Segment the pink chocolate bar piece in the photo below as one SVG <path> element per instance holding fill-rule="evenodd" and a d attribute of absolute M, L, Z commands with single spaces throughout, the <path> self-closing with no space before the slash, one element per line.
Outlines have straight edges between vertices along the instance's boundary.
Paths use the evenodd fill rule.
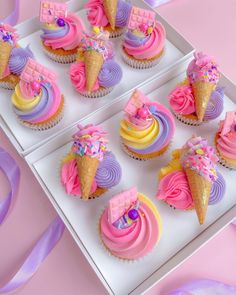
<path fill-rule="evenodd" d="M 22 72 L 20 77 L 21 79 L 22 80 L 28 83 L 30 83 L 34 81 L 41 81 L 42 79 L 46 81 L 51 82 L 55 81 L 56 77 L 56 73 L 48 69 L 34 60 L 33 59 L 29 59 Z"/>
<path fill-rule="evenodd" d="M 53 23 L 55 22 L 55 18 L 61 18 L 66 17 L 67 13 L 67 4 L 65 3 L 59 3 L 42 0 L 40 4 L 40 22 L 47 23 Z"/>
<path fill-rule="evenodd" d="M 140 91 L 139 90 L 135 90 L 132 95 L 124 109 L 125 112 L 130 115 L 133 116 L 137 113 L 137 110 L 143 106 L 143 105 L 149 101 L 147 97 Z"/>
<path fill-rule="evenodd" d="M 138 200 L 137 191 L 136 187 L 134 187 L 130 189 L 117 195 L 111 199 L 110 200 L 108 206 L 108 220 L 111 224 L 118 220 L 119 218 L 123 216 L 126 211 L 133 205 L 134 205 L 137 200 Z"/>
<path fill-rule="evenodd" d="M 227 112 L 226 114 L 226 118 L 224 123 L 223 124 L 223 128 L 221 132 L 221 135 L 224 135 L 230 132 L 231 128 L 231 127 L 234 123 L 236 124 L 235 120 L 236 112 L 236 111 L 230 111 L 232 112 Z"/>
<path fill-rule="evenodd" d="M 138 7 L 133 6 L 133 8 L 132 8 L 128 23 L 128 28 L 132 30 L 135 29 L 136 29 L 142 24 L 146 24 L 149 26 L 153 25 L 153 24 L 155 21 L 155 12 L 154 12 L 150 10 L 142 9 Z"/>

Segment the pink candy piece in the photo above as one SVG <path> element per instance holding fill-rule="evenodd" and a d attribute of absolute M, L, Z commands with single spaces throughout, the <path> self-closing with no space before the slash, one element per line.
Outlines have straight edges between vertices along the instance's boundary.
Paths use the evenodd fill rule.
<path fill-rule="evenodd" d="M 132 95 L 130 99 L 124 109 L 125 112 L 131 116 L 135 116 L 138 110 L 143 107 L 143 105 L 149 102 L 149 100 L 141 91 L 137 90 L 135 90 Z"/>
<path fill-rule="evenodd" d="M 58 3 L 42 0 L 41 0 L 40 7 L 40 22 L 47 23 L 55 23 L 55 18 L 63 18 L 67 16 L 67 4 L 65 3 Z"/>
<path fill-rule="evenodd" d="M 226 115 L 225 122 L 224 120 L 223 127 L 221 133 L 221 135 L 225 135 L 231 131 L 231 128 L 235 122 L 236 118 L 236 111 L 230 111 L 232 112 L 227 112 Z"/>
<path fill-rule="evenodd" d="M 22 72 L 20 77 L 21 79 L 22 80 L 28 83 L 32 83 L 32 82 L 44 80 L 50 82 L 54 82 L 56 79 L 56 73 L 48 69 L 42 65 L 38 63 L 34 60 L 32 59 L 28 59 L 27 63 L 24 68 Z"/>
<path fill-rule="evenodd" d="M 147 108 L 143 107 L 139 109 L 138 110 L 138 114 L 140 118 L 144 119 L 144 120 L 148 118 L 149 114 L 149 112 Z"/>
<path fill-rule="evenodd" d="M 134 187 L 130 189 L 117 195 L 111 199 L 110 200 L 108 206 L 108 220 L 111 224 L 118 220 L 119 218 L 123 216 L 125 212 L 131 208 L 137 201 L 138 200 L 137 191 L 136 187 Z"/>
<path fill-rule="evenodd" d="M 128 23 L 128 28 L 131 29 L 131 30 L 140 28 L 140 25 L 146 25 L 147 27 L 152 26 L 155 21 L 155 12 L 137 7 L 133 6 L 131 12 Z"/>
<path fill-rule="evenodd" d="M 38 81 L 33 81 L 32 83 L 31 81 L 31 86 L 32 90 L 36 92 L 37 93 L 41 92 L 40 91 L 40 87 L 41 89 L 40 84 Z"/>
<path fill-rule="evenodd" d="M 148 28 L 148 25 L 143 23 L 143 24 L 140 25 L 139 28 L 141 32 L 146 33 Z"/>

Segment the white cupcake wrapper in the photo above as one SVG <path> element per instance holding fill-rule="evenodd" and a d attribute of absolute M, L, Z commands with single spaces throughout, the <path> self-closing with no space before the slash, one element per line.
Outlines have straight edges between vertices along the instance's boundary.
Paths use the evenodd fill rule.
<path fill-rule="evenodd" d="M 83 93 L 78 91 L 80 95 L 84 96 L 82 97 L 91 98 L 99 98 L 107 95 L 112 91 L 114 87 L 109 87 L 111 88 L 103 88 L 93 92 L 83 92 Z"/>
<path fill-rule="evenodd" d="M 46 55 L 52 60 L 59 63 L 66 64 L 72 63 L 76 61 L 76 58 L 77 54 L 65 55 L 66 56 L 62 55 L 56 54 L 49 51 L 45 48 L 43 46 L 43 50 L 45 54 Z"/>
<path fill-rule="evenodd" d="M 0 88 L 6 89 L 9 90 L 14 90 L 15 89 L 15 85 L 13 83 L 7 82 L 0 82 Z"/>
<path fill-rule="evenodd" d="M 222 158 L 215 145 L 215 149 L 218 159 L 219 157 L 219 162 L 217 162 L 227 169 L 231 170 L 232 171 L 236 171 L 236 168 L 232 166 Z"/>
<path fill-rule="evenodd" d="M 122 53 L 122 57 L 126 64 L 127 64 L 131 67 L 137 69 L 146 69 L 151 68 L 157 65 L 161 60 L 165 53 L 165 48 L 163 51 L 160 57 L 157 58 L 153 60 L 149 60 L 141 61 L 135 59 L 128 56 L 123 49 L 123 46 L 121 49 Z"/>
<path fill-rule="evenodd" d="M 119 28 L 114 31 L 109 31 L 110 35 L 109 36 L 110 39 L 119 37 L 125 33 L 126 29 L 127 28 Z"/>
<path fill-rule="evenodd" d="M 207 123 L 210 121 L 202 120 L 204 121 L 199 121 L 187 118 L 186 118 L 180 114 L 177 114 L 172 108 L 171 110 L 172 112 L 177 119 L 181 122 L 187 125 L 192 126 L 199 126 L 203 123 Z"/>

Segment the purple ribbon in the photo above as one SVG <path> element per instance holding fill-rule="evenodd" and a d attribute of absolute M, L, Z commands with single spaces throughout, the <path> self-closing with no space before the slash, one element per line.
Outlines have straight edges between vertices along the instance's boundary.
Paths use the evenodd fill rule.
<path fill-rule="evenodd" d="M 16 25 L 19 18 L 20 2 L 20 0 L 15 0 L 14 10 L 13 10 L 11 14 L 1 21 L 1 22 L 6 23 L 12 26 Z"/>
<path fill-rule="evenodd" d="M 218 281 L 207 279 L 200 279 L 187 283 L 178 289 L 168 294 L 171 295 L 207 295 L 214 295 L 218 294 L 227 295 L 235 295 L 236 293 L 236 287 L 228 285 Z"/>
<path fill-rule="evenodd" d="M 171 1 L 172 0 L 146 0 L 144 1 L 152 7 L 157 7 L 161 5 L 165 4 Z"/>
<path fill-rule="evenodd" d="M 26 283 L 35 273 L 41 264 L 55 246 L 60 239 L 65 229 L 65 225 L 59 217 L 56 217 L 55 219 L 44 233 L 40 239 L 36 244 L 20 268 L 10 281 L 0 288 L 0 294 L 8 292 L 13 291 Z M 0 224 L 2 224 L 6 218 L 10 208 L 12 204 L 16 197 L 17 191 L 19 186 L 20 174 L 20 170 L 16 162 L 4 149 L 0 148 L 0 168 L 7 178 L 10 186 L 10 192 L 6 196 L 0 203 Z"/>

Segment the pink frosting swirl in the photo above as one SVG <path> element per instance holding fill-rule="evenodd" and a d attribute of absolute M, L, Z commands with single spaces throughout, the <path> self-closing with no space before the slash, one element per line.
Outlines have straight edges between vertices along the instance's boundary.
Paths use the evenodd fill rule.
<path fill-rule="evenodd" d="M 127 228 L 121 229 L 116 228 L 115 226 L 108 221 L 108 209 L 105 210 L 101 218 L 100 227 L 101 231 L 101 235 L 103 242 L 112 254 L 120 258 L 127 259 L 137 259 L 146 255 L 151 251 L 156 244 L 158 239 L 159 231 L 158 223 L 156 218 L 154 214 L 150 208 L 144 203 L 140 203 L 139 209 L 141 214 L 137 221 Z"/>
<path fill-rule="evenodd" d="M 191 86 L 187 85 L 183 85 L 185 86 L 181 86 L 177 87 L 170 93 L 169 98 L 170 104 L 172 108 L 176 113 L 185 115 L 194 113 L 195 111 L 195 100 L 193 95 Z"/>
<path fill-rule="evenodd" d="M 156 26 L 148 39 L 146 43 L 138 47 L 133 46 L 130 44 L 126 42 L 123 43 L 123 46 L 126 52 L 130 55 L 137 59 L 150 59 L 160 54 L 164 47 L 165 43 L 166 33 L 164 28 L 162 24 L 158 22 L 157 22 Z"/>
<path fill-rule="evenodd" d="M 157 199 L 162 200 L 163 200 L 170 205 L 178 209 L 182 209 L 184 210 L 189 209 L 194 206 L 193 205 L 193 201 L 191 193 L 189 187 L 188 183 L 187 178 L 184 172 L 180 171 L 176 171 L 176 172 L 171 173 L 162 178 L 159 184 L 157 195 Z"/>
<path fill-rule="evenodd" d="M 197 81 L 209 82 L 212 83 L 217 84 L 219 80 L 220 76 L 220 75 L 217 63 L 213 60 L 213 58 L 201 52 L 197 52 L 199 53 L 194 53 L 194 59 L 189 65 L 187 70 L 187 74 L 191 84 Z"/>
<path fill-rule="evenodd" d="M 88 8 L 89 10 L 87 14 L 88 20 L 92 26 L 100 26 L 104 27 L 108 25 L 109 22 L 105 13 L 103 5 L 103 0 L 89 0 L 87 4 L 86 3 L 85 8 Z"/>
<path fill-rule="evenodd" d="M 86 92 L 86 80 L 85 67 L 85 63 L 83 62 L 76 62 L 70 66 L 70 78 L 72 83 L 75 87 L 77 91 L 82 93 Z M 99 89 L 99 84 L 98 79 L 97 79 L 92 90 L 95 91 Z"/>
<path fill-rule="evenodd" d="M 84 25 L 81 19 L 77 16 L 75 14 L 69 13 L 65 19 L 64 18 L 67 28 L 67 32 L 61 36 L 60 35 L 59 33 L 57 36 L 57 30 L 50 30 L 50 27 L 46 29 L 43 29 L 44 33 L 42 36 L 41 36 L 46 46 L 49 46 L 55 49 L 63 48 L 65 50 L 70 50 L 74 49 L 79 46 L 80 43 L 84 33 L 85 29 Z M 59 30 L 61 30 L 61 27 L 58 27 Z"/>

